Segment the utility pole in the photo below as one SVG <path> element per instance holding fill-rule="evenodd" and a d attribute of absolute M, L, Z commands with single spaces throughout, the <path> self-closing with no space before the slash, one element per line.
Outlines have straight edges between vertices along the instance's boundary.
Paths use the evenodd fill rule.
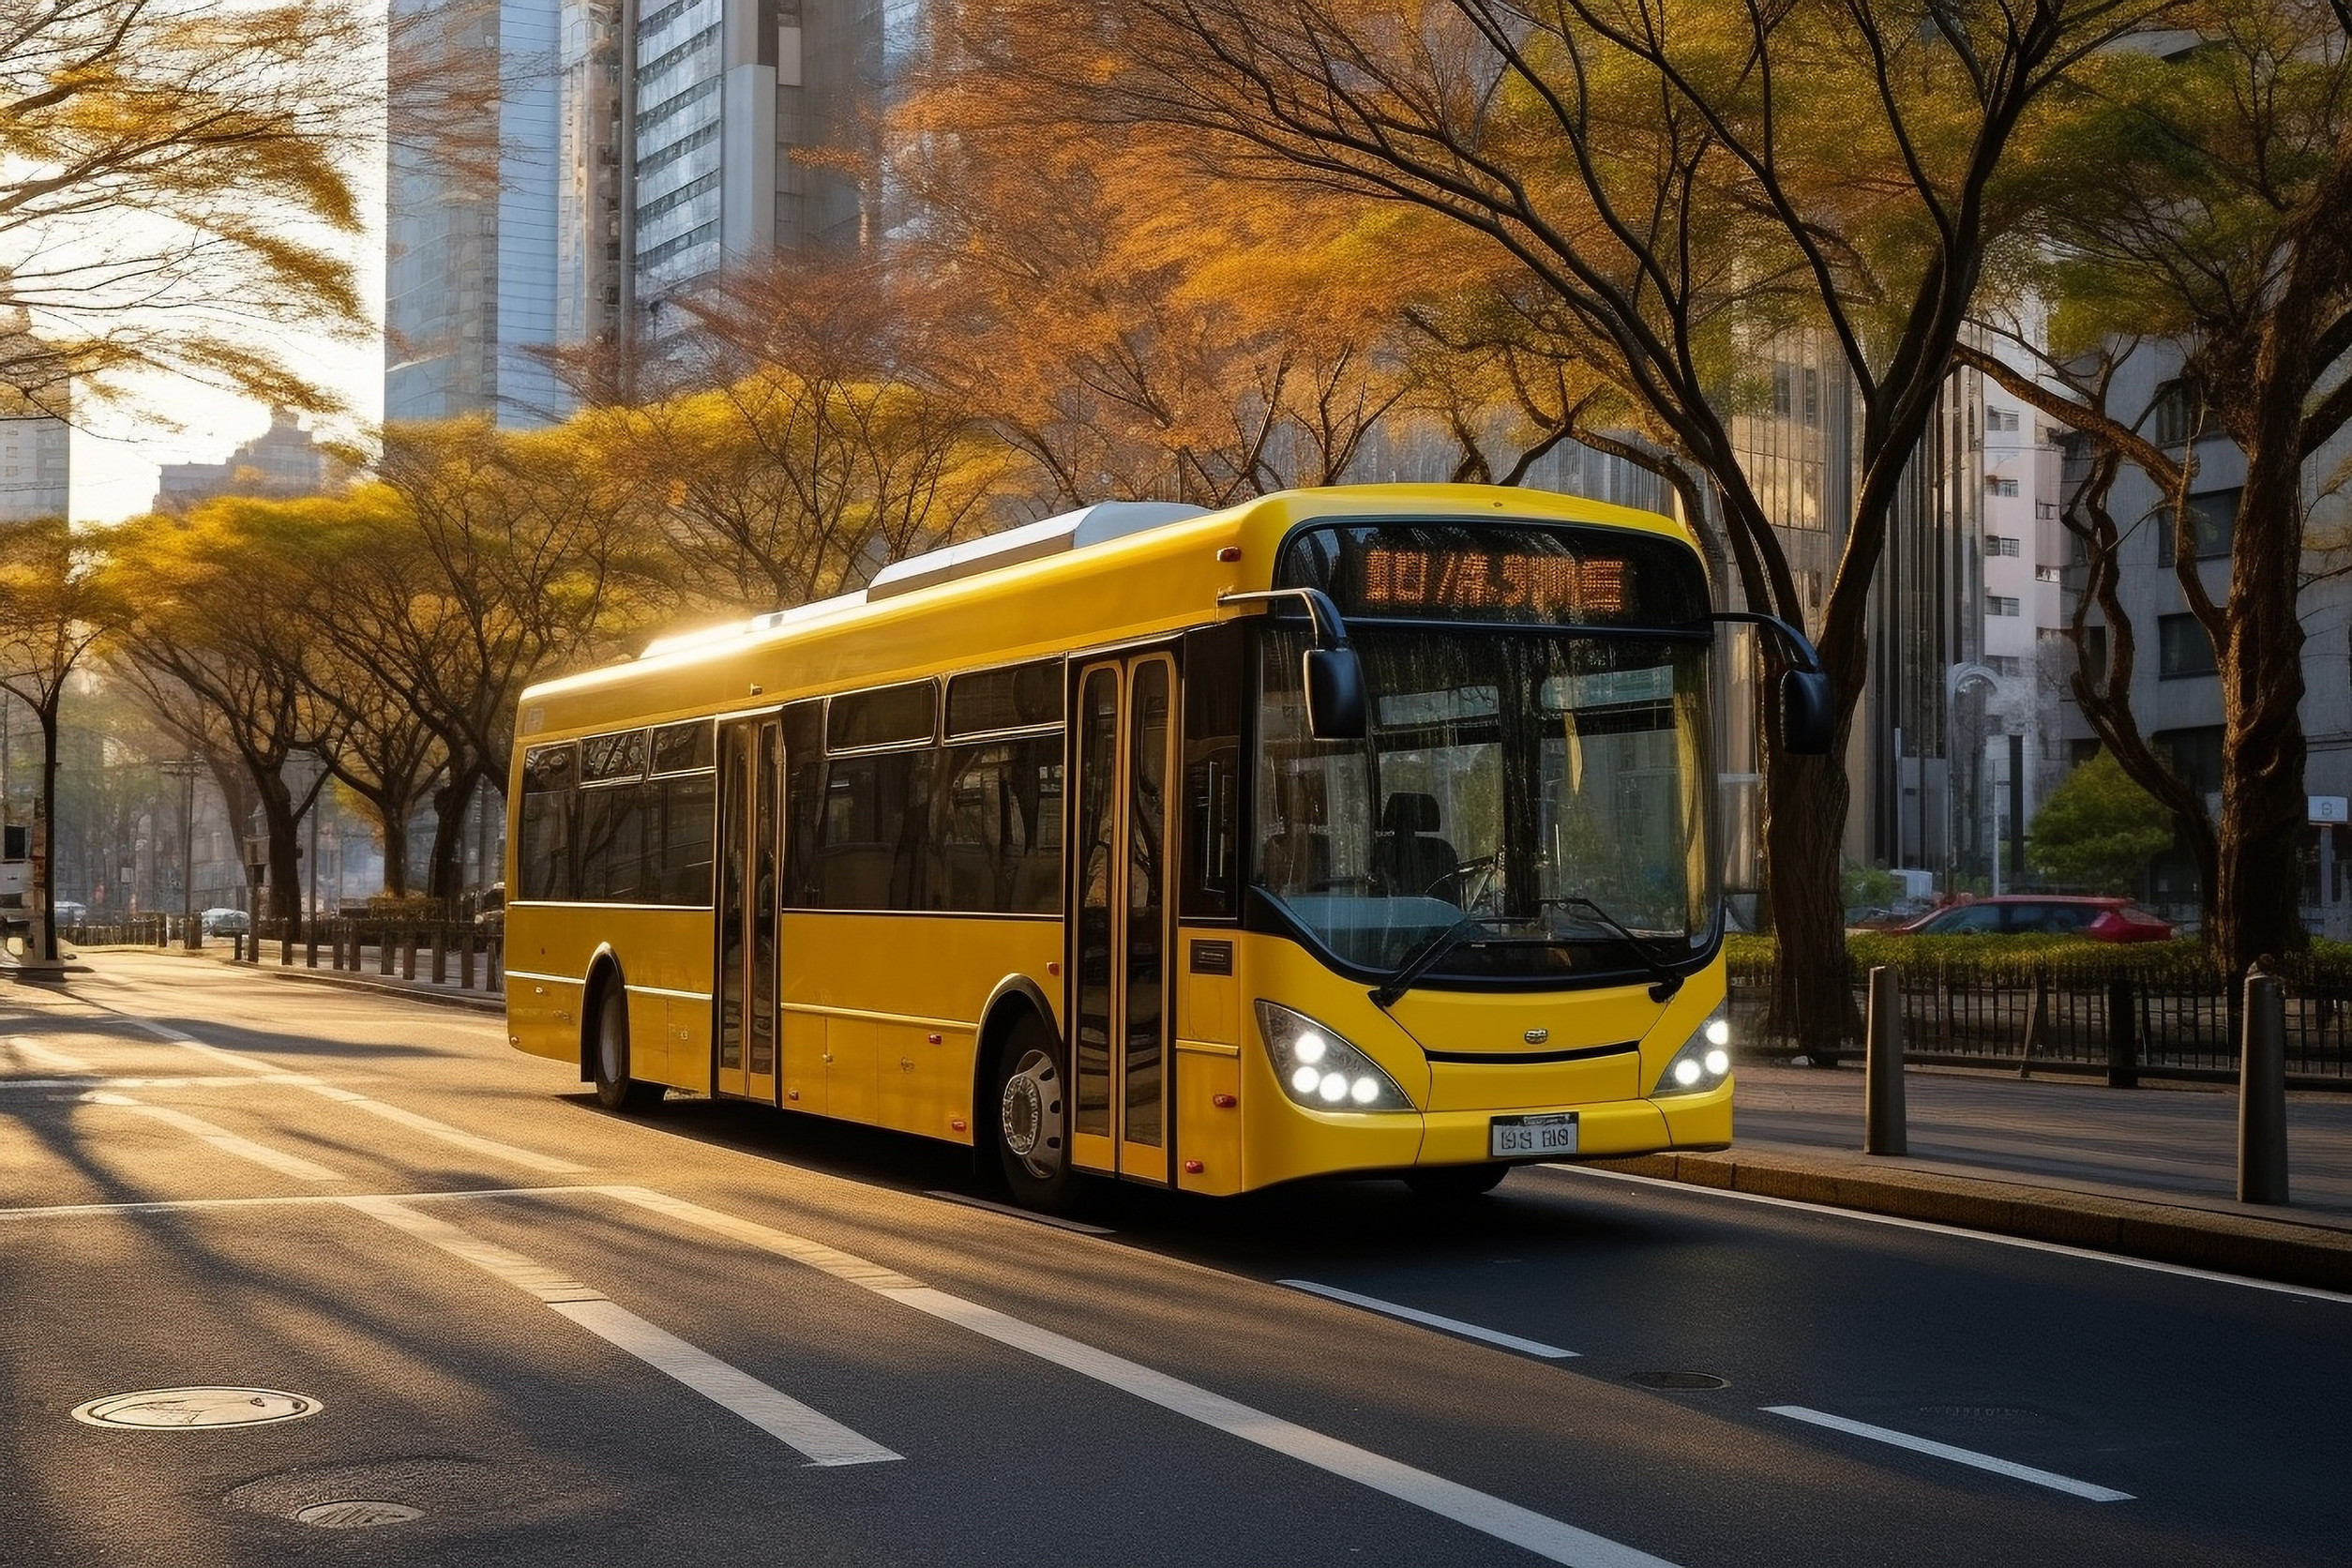
<path fill-rule="evenodd" d="M 163 773 L 181 781 L 183 794 L 180 835 L 182 850 L 182 900 L 181 931 L 183 948 L 193 951 L 201 945 L 201 935 L 195 917 L 193 881 L 192 809 L 195 780 L 202 765 L 200 759 L 191 756 L 166 761 L 161 766 Z"/>

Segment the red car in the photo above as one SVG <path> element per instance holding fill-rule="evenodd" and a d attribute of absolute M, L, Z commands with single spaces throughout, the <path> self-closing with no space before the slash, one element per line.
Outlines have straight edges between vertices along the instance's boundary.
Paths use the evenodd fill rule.
<path fill-rule="evenodd" d="M 2172 925 L 2119 897 L 2048 895 L 2000 895 L 1950 906 L 1898 927 L 1887 934 L 1900 935 L 2042 934 L 2071 935 L 2115 942 L 2164 942 L 2174 937 Z"/>

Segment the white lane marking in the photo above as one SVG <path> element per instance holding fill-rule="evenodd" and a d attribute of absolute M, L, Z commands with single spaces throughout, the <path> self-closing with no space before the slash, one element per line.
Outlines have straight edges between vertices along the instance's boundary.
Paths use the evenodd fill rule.
<path fill-rule="evenodd" d="M 1483 1341 L 1527 1354 L 1548 1359 L 1576 1358 L 1577 1352 L 1464 1321 L 1309 1281 L 1294 1279 L 1276 1280 L 1282 1286 L 1472 1339 Z"/>
<path fill-rule="evenodd" d="M 35 1063 L 56 1072 L 78 1074 L 94 1074 L 97 1069 L 76 1057 L 43 1046 L 32 1040 L 20 1036 L 8 1042 L 12 1048 Z"/>
<path fill-rule="evenodd" d="M 1665 1560 L 1294 1424 L 1162 1373 L 963 1299 L 940 1291 L 837 1249 L 646 1189 L 611 1185 L 596 1190 L 801 1262 L 909 1306 L 1227 1433 L 1375 1490 L 1572 1568 L 1673 1568 Z"/>
<path fill-rule="evenodd" d="M 223 1199 L 163 1199 L 96 1204 L 58 1205 L 35 1208 L 0 1208 L 0 1221 L 140 1215 L 171 1213 L 329 1204 L 345 1205 L 354 1197 L 377 1197 L 406 1202 L 479 1199 L 489 1198 L 534 1197 L 603 1191 L 597 1187 L 551 1186 L 538 1187 L 454 1190 L 369 1195 L 284 1195 Z"/>
<path fill-rule="evenodd" d="M 31 1090 L 55 1091 L 63 1088 L 82 1092 L 94 1090 L 123 1091 L 142 1089 L 228 1088 L 299 1081 L 294 1075 L 277 1075 L 270 1078 L 211 1076 L 132 1078 L 103 1078 L 89 1076 L 55 1078 L 0 1079 L 0 1093 Z"/>
<path fill-rule="evenodd" d="M 2100 1502 L 2133 1500 L 2131 1494 L 1930 1440 L 1795 1406 L 1760 1407 L 1763 1411 L 1976 1468 Z"/>
<path fill-rule="evenodd" d="M 173 1108 L 143 1104 L 126 1095 L 96 1091 L 79 1097 L 84 1103 L 126 1108 L 185 1131 L 223 1152 L 304 1181 L 332 1182 L 346 1180 L 342 1173 L 311 1161 L 255 1142 L 205 1121 Z"/>
<path fill-rule="evenodd" d="M 589 1167 L 466 1132 L 455 1126 L 322 1081 L 311 1076 L 287 1072 L 279 1064 L 263 1058 L 235 1053 L 206 1044 L 175 1029 L 125 1013 L 117 1015 L 186 1048 L 272 1081 L 292 1084 L 339 1103 L 394 1122 L 457 1147 L 550 1174 L 579 1174 Z"/>
<path fill-rule="evenodd" d="M 1541 1168 L 1575 1178 L 1596 1179 L 1652 1187 L 1681 1194 L 1709 1196 L 1999 1245 L 2114 1264 L 2124 1267 L 2316 1300 L 2352 1304 L 2352 1293 L 2267 1280 L 2028 1238 L 2005 1235 L 1901 1216 L 1884 1214 L 1701 1184 L 1570 1165 L 1551 1165 Z"/>
<path fill-rule="evenodd" d="M 929 1190 L 924 1196 L 940 1200 L 1006 1215 L 1010 1217 L 1081 1234 L 1099 1236 L 1116 1234 L 1112 1229 L 1025 1210 L 1007 1204 L 943 1190 Z"/>
<path fill-rule="evenodd" d="M 815 1466 L 835 1467 L 901 1459 L 898 1455 L 623 1308 L 591 1288 L 550 1268 L 484 1241 L 442 1219 L 418 1213 L 389 1198 L 351 1198 L 346 1205 L 449 1253 L 533 1295 L 553 1310 L 792 1447 Z"/>

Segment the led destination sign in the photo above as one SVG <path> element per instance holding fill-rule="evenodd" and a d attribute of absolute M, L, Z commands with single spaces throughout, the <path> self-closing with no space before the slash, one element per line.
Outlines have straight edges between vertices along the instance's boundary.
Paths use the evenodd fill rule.
<path fill-rule="evenodd" d="M 1374 547 L 1364 551 L 1360 604 L 1374 614 L 1479 614 L 1497 610 L 1517 612 L 1514 618 L 1583 623 L 1616 619 L 1625 608 L 1629 564 L 1624 559 Z"/>
<path fill-rule="evenodd" d="M 1289 537 L 1276 575 L 1276 586 L 1313 586 L 1330 595 L 1344 615 L 1374 621 L 1445 621 L 1528 626 L 1643 626 L 1685 630 L 1705 626 L 1710 612 L 1704 578 L 1695 550 L 1672 535 L 1594 526 L 1499 522 L 1394 522 L 1308 525 Z"/>

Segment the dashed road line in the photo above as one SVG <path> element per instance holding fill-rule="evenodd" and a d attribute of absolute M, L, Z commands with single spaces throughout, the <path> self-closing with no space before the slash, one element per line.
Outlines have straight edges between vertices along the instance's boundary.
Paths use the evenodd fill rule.
<path fill-rule="evenodd" d="M 279 1063 L 217 1048 L 171 1026 L 124 1012 L 115 1015 L 163 1039 L 254 1076 L 258 1079 L 291 1084 L 344 1106 L 380 1117 L 459 1148 L 549 1174 L 579 1174 L 590 1168 L 580 1164 L 471 1133 L 445 1123 L 325 1082 L 312 1076 L 287 1072 Z"/>
<path fill-rule="evenodd" d="M 1665 1560 L 1262 1411 L 1149 1367 L 923 1284 L 829 1246 L 643 1188 L 609 1185 L 596 1190 L 812 1267 L 938 1319 L 1227 1433 L 1573 1568 L 1673 1568 Z"/>
<path fill-rule="evenodd" d="M 148 1105 L 126 1095 L 100 1091 L 80 1095 L 83 1103 L 125 1108 L 185 1131 L 227 1153 L 264 1166 L 299 1180 L 320 1182 L 345 1181 L 342 1172 L 242 1137 L 199 1118 L 170 1108 Z"/>
<path fill-rule="evenodd" d="M 2099 1502 L 2133 1500 L 2131 1494 L 1937 1441 L 1797 1406 L 1760 1407 L 1763 1411 L 2016 1479 Z"/>
<path fill-rule="evenodd" d="M 98 1069 L 73 1056 L 43 1046 L 32 1040 L 18 1035 L 8 1042 L 12 1049 L 38 1064 L 52 1071 L 71 1074 L 92 1074 Z"/>
<path fill-rule="evenodd" d="M 1476 1324 L 1309 1281 L 1294 1279 L 1276 1280 L 1282 1286 L 1455 1334 L 1533 1356 L 1548 1359 L 1577 1358 L 1578 1352 L 1487 1328 Z"/>
<path fill-rule="evenodd" d="M 353 1198 L 342 1200 L 350 1207 L 444 1250 L 531 1294 L 556 1312 L 731 1411 L 801 1453 L 813 1466 L 835 1467 L 897 1460 L 903 1456 L 626 1310 L 596 1290 L 549 1267 L 483 1241 L 446 1221 L 384 1198 Z"/>

